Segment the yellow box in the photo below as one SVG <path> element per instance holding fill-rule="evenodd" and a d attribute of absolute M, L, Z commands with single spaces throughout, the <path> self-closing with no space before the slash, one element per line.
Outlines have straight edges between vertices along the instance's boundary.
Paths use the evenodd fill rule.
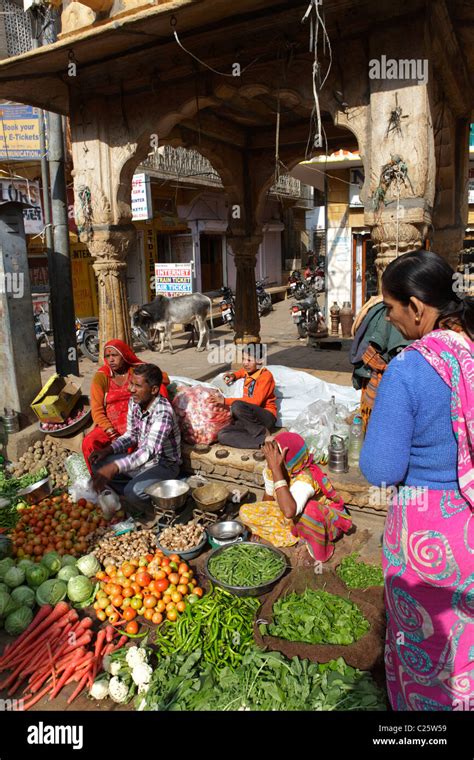
<path fill-rule="evenodd" d="M 48 381 L 37 396 L 32 402 L 31 407 L 37 416 L 41 421 L 61 423 L 65 420 L 81 396 L 81 390 L 79 378 L 70 377 L 66 378 L 54 374 Z"/>

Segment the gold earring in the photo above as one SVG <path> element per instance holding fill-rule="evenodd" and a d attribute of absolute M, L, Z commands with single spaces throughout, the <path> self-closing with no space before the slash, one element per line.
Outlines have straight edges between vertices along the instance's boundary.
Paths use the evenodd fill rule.
<path fill-rule="evenodd" d="M 420 322 L 420 317 L 418 316 L 416 316 L 415 321 L 418 325 Z"/>

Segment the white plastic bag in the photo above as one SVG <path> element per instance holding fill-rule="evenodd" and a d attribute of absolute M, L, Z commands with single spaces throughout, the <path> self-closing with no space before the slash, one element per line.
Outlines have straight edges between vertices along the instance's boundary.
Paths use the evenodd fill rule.
<path fill-rule="evenodd" d="M 108 521 L 112 519 L 116 512 L 117 512 L 121 509 L 121 505 L 119 497 L 115 492 L 109 489 L 105 489 L 98 495 L 98 502 L 104 517 L 104 519 Z"/>
<path fill-rule="evenodd" d="M 290 430 L 299 434 L 304 438 L 309 449 L 317 461 L 325 460 L 328 455 L 328 449 L 331 435 L 336 434 L 348 439 L 349 427 L 344 419 L 349 415 L 349 410 L 345 405 L 323 400 L 318 400 L 306 408 L 296 419 L 291 426 Z"/>
<path fill-rule="evenodd" d="M 68 492 L 74 502 L 76 502 L 82 498 L 92 503 L 96 504 L 98 500 L 98 495 L 94 487 L 93 481 L 91 477 L 80 479 L 69 485 Z"/>

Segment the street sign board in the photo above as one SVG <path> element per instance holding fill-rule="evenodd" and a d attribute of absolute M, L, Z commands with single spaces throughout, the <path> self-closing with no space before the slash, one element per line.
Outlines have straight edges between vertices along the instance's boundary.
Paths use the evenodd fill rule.
<path fill-rule="evenodd" d="M 192 293 L 192 283 L 193 269 L 192 262 L 185 264 L 183 263 L 175 264 L 155 263 L 155 286 L 156 292 L 170 297 L 174 297 Z"/>

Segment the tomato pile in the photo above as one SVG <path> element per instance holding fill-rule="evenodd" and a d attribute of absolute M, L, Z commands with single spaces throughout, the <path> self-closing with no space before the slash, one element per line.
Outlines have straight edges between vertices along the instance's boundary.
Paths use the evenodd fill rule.
<path fill-rule="evenodd" d="M 68 554 L 78 557 L 88 552 L 86 537 L 99 527 L 106 527 L 109 523 L 104 519 L 99 507 L 83 499 L 79 499 L 77 503 L 73 502 L 66 492 L 60 496 L 50 497 L 29 508 L 24 509 L 19 520 L 10 536 L 13 543 L 13 552 L 15 557 L 40 561 L 44 554 L 54 550 L 61 556 Z M 120 519 L 123 513 L 117 513 L 116 518 Z"/>
<path fill-rule="evenodd" d="M 175 553 L 167 557 L 158 549 L 154 554 L 148 554 L 139 558 L 124 562 L 120 567 L 110 565 L 95 575 L 100 585 L 94 605 L 98 619 L 103 622 L 107 620 L 114 625 L 126 623 L 126 632 L 131 635 L 138 633 L 139 627 L 137 617 L 142 616 L 149 622 L 158 625 L 166 618 L 170 622 L 176 621 L 180 613 L 184 612 L 187 605 L 196 602 L 204 593 L 195 580 L 193 570 Z"/>

